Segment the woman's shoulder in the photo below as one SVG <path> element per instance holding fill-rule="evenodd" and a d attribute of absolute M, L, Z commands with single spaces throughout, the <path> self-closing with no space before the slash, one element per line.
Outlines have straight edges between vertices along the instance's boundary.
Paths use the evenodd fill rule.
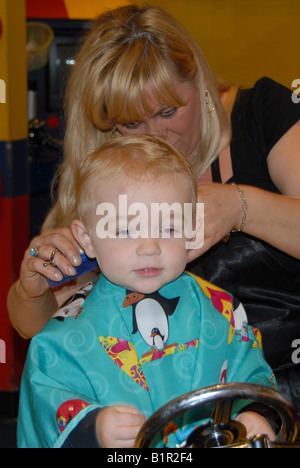
<path fill-rule="evenodd" d="M 269 77 L 265 76 L 256 81 L 253 87 L 256 91 L 262 90 L 260 91 L 267 90 L 281 90 L 286 89 L 284 90 L 288 90 L 290 89 Z"/>
<path fill-rule="evenodd" d="M 232 117 L 233 126 L 237 126 L 238 131 L 241 131 L 241 124 L 245 127 L 247 132 L 259 147 L 266 157 L 277 142 L 300 118 L 300 104 L 295 104 L 292 90 L 268 77 L 263 77 L 256 82 L 252 88 L 244 89 L 240 89 L 236 101 Z"/>
<path fill-rule="evenodd" d="M 282 84 L 268 77 L 263 77 L 256 81 L 252 88 L 243 88 L 240 89 L 237 100 L 237 104 L 241 103 L 248 100 L 252 107 L 271 114 L 273 109 L 286 108 L 290 113 L 292 111 L 300 116 L 300 106 L 297 107 L 294 102 L 293 97 L 294 91 Z"/>

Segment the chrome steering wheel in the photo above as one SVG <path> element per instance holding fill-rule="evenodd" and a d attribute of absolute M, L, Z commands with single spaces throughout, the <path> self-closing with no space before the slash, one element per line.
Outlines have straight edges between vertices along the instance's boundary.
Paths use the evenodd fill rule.
<path fill-rule="evenodd" d="M 157 433 L 177 417 L 188 411 L 212 403 L 213 409 L 210 422 L 199 426 L 190 434 L 186 441 L 185 448 L 233 447 L 246 448 L 268 448 L 295 447 L 295 441 L 299 427 L 297 414 L 294 405 L 275 389 L 259 385 L 240 383 L 231 383 L 227 384 L 211 386 L 190 392 L 171 401 L 155 412 L 143 425 L 135 441 L 135 448 L 149 448 Z M 250 400 L 267 406 L 273 409 L 281 419 L 281 427 L 275 441 L 271 442 L 267 436 L 259 435 L 250 440 L 246 436 L 246 428 L 236 420 L 231 420 L 232 407 L 234 400 Z"/>

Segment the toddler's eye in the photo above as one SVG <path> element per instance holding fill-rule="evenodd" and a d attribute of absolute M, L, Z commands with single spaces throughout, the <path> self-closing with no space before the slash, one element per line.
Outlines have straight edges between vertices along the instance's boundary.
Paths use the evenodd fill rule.
<path fill-rule="evenodd" d="M 135 229 L 126 228 L 122 228 L 117 231 L 116 236 L 120 238 L 130 238 L 135 239 L 139 237 L 140 236 L 140 232 L 139 231 Z"/>
<path fill-rule="evenodd" d="M 129 236 L 129 232 L 128 228 L 122 228 L 118 230 L 117 231 L 116 236 L 120 238 L 127 238 Z"/>
<path fill-rule="evenodd" d="M 176 230 L 172 227 L 165 227 L 161 229 L 161 233 L 163 237 L 172 237 L 174 235 L 175 231 Z"/>

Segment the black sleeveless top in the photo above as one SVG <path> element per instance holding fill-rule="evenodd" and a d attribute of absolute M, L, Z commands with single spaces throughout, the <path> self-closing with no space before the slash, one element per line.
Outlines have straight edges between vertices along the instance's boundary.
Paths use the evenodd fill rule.
<path fill-rule="evenodd" d="M 253 237 L 242 233 L 232 233 L 228 244 L 222 241 L 205 254 L 188 266 L 188 270 L 229 291 L 239 298 L 244 305 L 251 325 L 257 327 L 262 333 L 264 350 L 266 359 L 274 370 L 278 380 L 281 390 L 290 394 L 300 410 L 300 366 L 292 360 L 294 340 L 300 340 L 300 261 Z M 249 185 L 273 192 L 280 193 L 272 181 L 268 170 L 267 159 L 269 152 L 277 142 L 300 118 L 300 104 L 293 103 L 291 90 L 267 78 L 263 78 L 251 89 L 240 90 L 232 112 L 232 140 L 230 145 L 233 171 L 233 177 L 227 182 Z M 214 182 L 221 182 L 217 159 L 212 168 Z M 296 381 L 291 385 L 292 380 Z"/>

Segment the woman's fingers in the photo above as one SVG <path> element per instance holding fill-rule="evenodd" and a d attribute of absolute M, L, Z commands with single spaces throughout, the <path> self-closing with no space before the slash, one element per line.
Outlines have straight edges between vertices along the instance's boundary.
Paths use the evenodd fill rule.
<path fill-rule="evenodd" d="M 32 240 L 29 247 L 25 253 L 24 259 L 21 267 L 20 280 L 23 288 L 31 297 L 38 297 L 45 293 L 49 287 L 47 280 L 60 281 L 64 277 L 61 275 L 72 276 L 76 275 L 76 267 L 82 263 L 81 256 L 82 250 L 69 229 L 63 228 L 61 229 L 47 231 L 36 237 Z"/>

